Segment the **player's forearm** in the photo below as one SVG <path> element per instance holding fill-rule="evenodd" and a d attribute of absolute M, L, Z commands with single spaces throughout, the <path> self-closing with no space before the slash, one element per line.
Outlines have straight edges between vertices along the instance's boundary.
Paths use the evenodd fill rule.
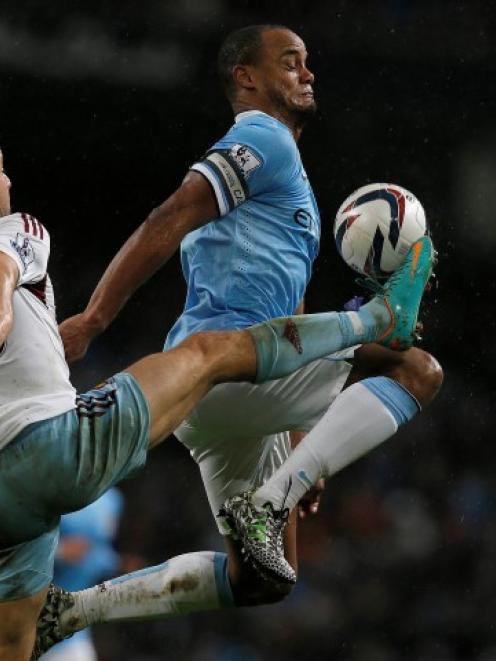
<path fill-rule="evenodd" d="M 175 252 L 184 236 L 189 232 L 204 224 L 217 215 L 217 205 L 210 185 L 203 176 L 195 172 L 189 172 L 179 189 L 159 207 L 155 209 L 145 221 L 124 245 L 108 267 L 91 298 L 86 310 L 83 314 L 86 325 L 94 336 L 106 328 L 138 287 L 151 277 Z"/>

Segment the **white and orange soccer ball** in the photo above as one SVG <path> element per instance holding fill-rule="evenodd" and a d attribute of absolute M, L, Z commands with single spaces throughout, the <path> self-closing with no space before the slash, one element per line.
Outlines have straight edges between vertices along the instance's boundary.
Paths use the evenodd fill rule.
<path fill-rule="evenodd" d="M 411 192 L 395 184 L 377 183 L 364 186 L 353 192 L 341 205 L 336 216 L 334 226 L 334 234 L 338 250 L 345 261 L 350 267 L 362 274 L 376 278 L 386 277 L 400 267 L 413 243 L 426 233 L 427 229 L 425 213 L 421 203 Z"/>

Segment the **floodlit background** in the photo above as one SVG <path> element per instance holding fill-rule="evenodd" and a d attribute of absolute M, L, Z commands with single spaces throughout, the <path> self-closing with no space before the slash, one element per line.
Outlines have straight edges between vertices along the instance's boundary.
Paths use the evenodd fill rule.
<path fill-rule="evenodd" d="M 51 274 L 57 291 L 59 320 L 81 309 L 110 258 L 147 213 L 176 189 L 187 169 L 231 124 L 230 111 L 215 78 L 215 57 L 220 41 L 229 30 L 257 22 L 284 23 L 305 39 L 315 76 L 319 115 L 306 129 L 299 146 L 324 219 L 322 246 L 307 300 L 309 312 L 338 308 L 356 292 L 353 274 L 339 260 L 330 235 L 335 211 L 351 190 L 373 181 L 395 182 L 410 189 L 423 201 L 440 257 L 437 288 L 424 307 L 425 345 L 445 367 L 446 383 L 434 406 L 382 447 L 329 481 L 322 514 L 300 528 L 301 578 L 292 596 L 283 604 L 250 610 L 228 611 L 132 625 L 98 627 L 95 633 L 101 661 L 282 661 L 319 658 L 341 661 L 493 661 L 496 657 L 495 391 L 495 279 L 496 224 L 494 194 L 496 175 L 496 3 L 491 0 L 294 1 L 176 0 L 40 2 L 2 0 L 0 7 L 0 141 L 13 187 L 13 208 L 33 213 L 49 228 L 52 238 Z M 151 564 L 190 550 L 222 549 L 196 468 L 183 448 L 173 439 L 154 453 L 142 475 L 123 485 L 127 508 L 117 546 Z M 79 389 L 89 387 L 145 353 L 159 350 L 167 331 L 182 308 L 184 287 L 176 257 L 135 298 L 72 374 Z"/>

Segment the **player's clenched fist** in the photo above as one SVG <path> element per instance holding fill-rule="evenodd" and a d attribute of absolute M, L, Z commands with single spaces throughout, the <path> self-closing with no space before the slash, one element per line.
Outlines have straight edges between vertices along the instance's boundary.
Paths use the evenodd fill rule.
<path fill-rule="evenodd" d="M 59 325 L 59 330 L 63 343 L 67 362 L 72 363 L 84 357 L 91 341 L 98 332 L 91 327 L 84 314 L 80 313 L 69 318 Z"/>

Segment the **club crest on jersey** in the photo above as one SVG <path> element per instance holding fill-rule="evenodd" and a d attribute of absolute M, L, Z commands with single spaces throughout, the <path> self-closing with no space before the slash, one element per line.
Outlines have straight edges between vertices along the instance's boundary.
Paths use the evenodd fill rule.
<path fill-rule="evenodd" d="M 259 167 L 261 165 L 261 161 L 246 145 L 236 144 L 230 148 L 230 155 L 237 165 L 246 179 L 248 178 L 252 171 Z"/>
<path fill-rule="evenodd" d="M 18 254 L 20 258 L 24 268 L 24 273 L 28 267 L 34 260 L 34 251 L 30 241 L 29 237 L 20 233 L 17 233 L 15 241 L 11 238 L 11 244 Z"/>

